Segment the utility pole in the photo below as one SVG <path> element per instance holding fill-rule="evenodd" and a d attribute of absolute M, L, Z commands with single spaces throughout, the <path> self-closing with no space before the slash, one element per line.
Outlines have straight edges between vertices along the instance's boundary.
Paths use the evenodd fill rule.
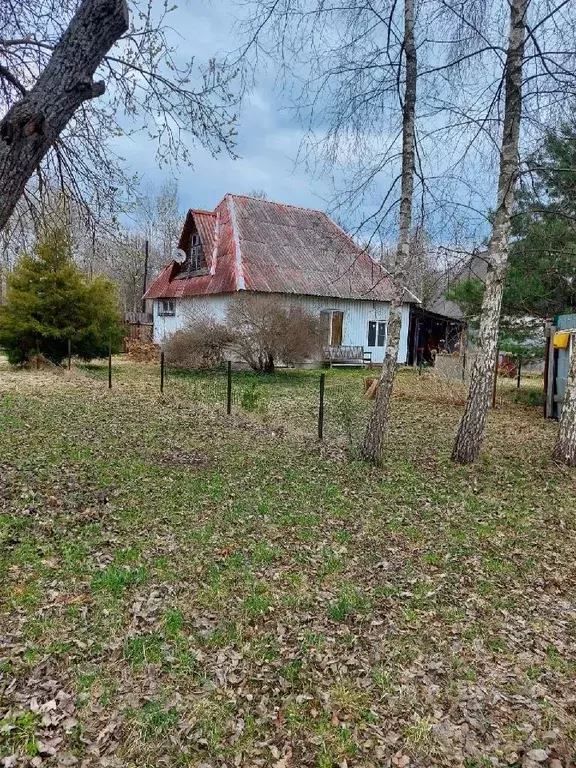
<path fill-rule="evenodd" d="M 144 266 L 143 289 L 143 295 L 145 294 L 147 287 L 148 268 L 149 258 L 149 242 L 146 238 L 145 245 L 145 255 Z M 146 300 L 142 298 L 142 312 L 145 313 L 146 311 Z"/>

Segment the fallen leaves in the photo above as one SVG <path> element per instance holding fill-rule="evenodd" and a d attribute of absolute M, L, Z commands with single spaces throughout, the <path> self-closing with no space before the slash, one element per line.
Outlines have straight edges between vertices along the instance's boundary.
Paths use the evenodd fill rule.
<path fill-rule="evenodd" d="M 484 460 L 475 468 L 452 467 L 448 451 L 460 411 L 425 377 L 400 376 L 403 396 L 395 400 L 390 452 L 381 471 L 347 460 L 348 431 L 361 429 L 365 406 L 354 374 L 329 374 L 326 442 L 315 442 L 316 380 L 275 379 L 266 410 L 227 418 L 212 405 L 190 400 L 186 378 L 170 379 L 162 402 L 156 398 L 153 369 L 119 366 L 117 388 L 109 394 L 97 379 L 59 377 L 57 385 L 27 380 L 3 403 L 0 514 L 0 757 L 4 765 L 126 768 L 130 765 L 265 766 L 280 768 L 454 766 L 510 766 L 567 768 L 574 759 L 576 646 L 576 525 L 573 513 L 574 475 L 545 464 L 552 429 L 527 409 L 503 405 L 491 416 Z M 334 408 L 348 396 L 350 421 Z"/>

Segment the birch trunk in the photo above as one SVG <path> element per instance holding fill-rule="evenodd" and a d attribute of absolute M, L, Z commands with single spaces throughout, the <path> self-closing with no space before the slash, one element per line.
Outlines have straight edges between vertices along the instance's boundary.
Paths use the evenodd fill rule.
<path fill-rule="evenodd" d="M 529 0 L 511 0 L 509 36 L 505 70 L 505 104 L 496 211 L 487 255 L 488 269 L 481 313 L 477 357 L 472 370 L 470 386 L 464 414 L 460 424 L 452 456 L 453 460 L 460 463 L 471 463 L 477 459 L 481 451 L 487 414 L 491 399 L 494 379 L 502 298 L 508 262 L 508 242 L 510 237 L 515 188 L 518 171 L 518 150 L 522 105 L 522 75 L 526 34 L 526 16 Z"/>
<path fill-rule="evenodd" d="M 553 458 L 570 466 L 576 466 L 576 338 L 572 334 L 571 341 L 571 357 L 569 371 L 566 386 L 565 395 L 560 422 L 559 430 L 553 453 Z"/>
<path fill-rule="evenodd" d="M 128 10 L 125 0 L 83 0 L 65 33 L 56 46 L 48 63 L 33 87 L 19 102 L 15 103 L 0 122 L 0 232 L 5 225 L 32 174 L 78 108 L 83 102 L 103 94 L 105 89 L 103 82 L 94 82 L 92 78 L 107 52 L 128 28 Z"/>
<path fill-rule="evenodd" d="M 415 161 L 415 117 L 417 78 L 417 55 L 414 32 L 414 0 L 404 0 L 404 50 L 406 70 L 403 111 L 402 155 L 401 194 L 399 220 L 399 236 L 392 275 L 393 298 L 391 302 L 385 353 L 378 385 L 361 449 L 362 458 L 377 465 L 381 460 L 388 426 L 390 402 L 394 380 L 400 341 L 402 303 L 404 295 L 405 272 L 409 260 Z"/>

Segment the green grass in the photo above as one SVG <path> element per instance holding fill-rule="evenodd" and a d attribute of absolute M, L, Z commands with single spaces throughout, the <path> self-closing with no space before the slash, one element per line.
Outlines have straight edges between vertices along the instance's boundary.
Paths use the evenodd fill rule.
<path fill-rule="evenodd" d="M 539 411 L 513 402 L 513 385 L 503 382 L 499 407 L 490 414 L 483 457 L 476 467 L 453 466 L 449 454 L 461 411 L 461 388 L 408 372 L 398 374 L 384 466 L 376 469 L 359 462 L 355 450 L 370 405 L 363 399 L 362 371 L 327 371 L 325 441 L 316 441 L 318 371 L 283 371 L 272 377 L 235 373 L 233 415 L 225 416 L 225 374 L 168 374 L 164 396 L 159 396 L 157 366 L 114 361 L 114 387 L 107 391 L 105 366 L 97 364 L 71 375 L 0 370 L 0 681 L 0 756 L 33 757 L 38 745 L 58 736 L 57 754 L 85 760 L 102 732 L 120 765 L 271 765 L 362 766 L 384 764 L 399 752 L 422 766 L 450 765 L 457 740 L 451 736 L 470 717 L 465 742 L 475 750 L 469 765 L 506 757 L 514 734 L 514 749 L 520 756 L 557 729 L 556 753 L 569 756 L 574 733 L 573 682 L 576 671 L 575 474 L 548 461 L 556 426 L 541 420 Z M 45 707 L 58 713 L 53 724 L 45 717 Z"/>

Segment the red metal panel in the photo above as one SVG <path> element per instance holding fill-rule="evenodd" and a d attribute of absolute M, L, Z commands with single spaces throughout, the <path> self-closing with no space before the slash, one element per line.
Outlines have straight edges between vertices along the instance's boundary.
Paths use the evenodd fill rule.
<path fill-rule="evenodd" d="M 226 195 L 214 212 L 191 210 L 213 274 L 176 280 L 177 265 L 169 265 L 149 287 L 145 298 L 180 297 L 232 292 L 237 290 L 239 268 L 244 277 L 246 289 L 254 291 L 390 301 L 392 293 L 390 279 L 387 272 L 371 258 L 323 212 L 236 195 Z M 212 264 L 214 251 L 217 263 Z M 230 211 L 233 203 L 235 216 Z"/>
<path fill-rule="evenodd" d="M 211 262 L 215 237 L 216 217 L 215 213 L 205 212 L 204 211 L 192 210 L 191 212 L 195 222 L 198 233 L 199 233 L 205 256 L 208 267 L 211 267 Z"/>
<path fill-rule="evenodd" d="M 323 212 L 234 195 L 236 208 L 246 287 L 252 290 L 286 293 L 388 301 L 392 294 L 390 280 L 386 271 L 372 259 Z"/>

